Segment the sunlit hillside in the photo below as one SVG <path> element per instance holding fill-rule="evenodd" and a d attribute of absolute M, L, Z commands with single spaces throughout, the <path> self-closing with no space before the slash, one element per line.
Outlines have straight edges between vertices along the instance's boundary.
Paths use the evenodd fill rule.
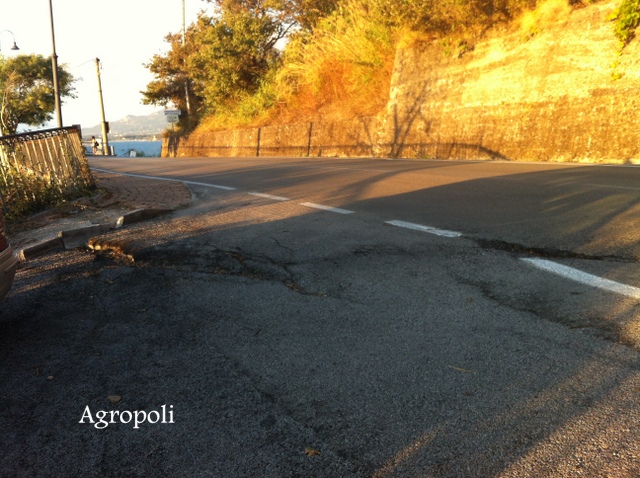
<path fill-rule="evenodd" d="M 169 38 L 173 48 L 167 55 L 154 57 L 148 66 L 157 79 L 150 84 L 145 94 L 145 103 L 162 105 L 169 102 L 192 113 L 181 117 L 178 132 L 188 133 L 196 127 L 201 131 L 327 119 L 338 121 L 356 117 L 372 116 L 383 110 L 389 99 L 389 88 L 397 51 L 417 43 L 436 44 L 446 58 L 463 58 L 481 40 L 499 31 L 519 32 L 523 43 L 536 36 L 547 22 L 555 21 L 591 4 L 593 0 L 443 0 L 432 2 L 417 0 L 349 0 L 285 2 L 275 9 L 236 0 L 221 1 L 215 16 L 204 16 L 188 29 L 186 46 L 177 35 Z M 611 19 L 611 28 L 620 39 L 620 50 L 632 39 L 640 17 L 639 0 L 621 0 L 620 6 Z"/>

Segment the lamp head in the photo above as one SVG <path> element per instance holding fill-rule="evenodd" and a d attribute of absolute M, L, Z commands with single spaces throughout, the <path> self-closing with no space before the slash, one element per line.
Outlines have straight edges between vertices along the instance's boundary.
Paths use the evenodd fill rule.
<path fill-rule="evenodd" d="M 10 34 L 12 36 L 13 40 L 13 45 L 11 48 L 11 50 L 15 51 L 19 50 L 19 46 L 18 48 L 15 38 L 15 35 L 9 30 L 2 30 L 1 32 L 0 30 L 0 34 L 5 33 L 5 32 Z"/>

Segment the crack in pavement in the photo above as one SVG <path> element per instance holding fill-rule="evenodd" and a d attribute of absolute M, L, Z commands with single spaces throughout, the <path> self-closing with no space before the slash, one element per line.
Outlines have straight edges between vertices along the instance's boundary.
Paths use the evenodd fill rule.
<path fill-rule="evenodd" d="M 581 253 L 569 250 L 555 248 L 528 246 L 523 244 L 493 239 L 473 238 L 472 240 L 481 248 L 540 257 L 558 259 L 576 259 L 596 261 L 608 261 L 630 263 L 635 263 L 639 262 L 638 258 L 613 255 L 601 255 Z"/>
<path fill-rule="evenodd" d="M 539 319 L 559 324 L 570 329 L 587 331 L 594 336 L 620 344 L 634 346 L 624 339 L 623 327 L 616 322 L 603 318 L 599 318 L 580 315 L 572 319 L 559 313 L 551 306 L 538 298 L 532 297 L 528 300 L 522 297 L 509 297 L 505 294 L 495 290 L 488 282 L 466 278 L 458 275 L 457 280 L 462 284 L 475 288 L 486 298 L 503 307 L 507 307 L 515 312 L 528 313 Z"/>
<path fill-rule="evenodd" d="M 215 247 L 199 250 L 197 254 L 186 254 L 181 250 L 170 250 L 163 248 L 150 247 L 134 252 L 125 245 L 116 241 L 102 240 L 95 238 L 88 243 L 88 248 L 96 254 L 107 255 L 131 266 L 142 267 L 148 267 L 213 274 L 244 277 L 248 279 L 280 282 L 293 291 L 308 296 L 324 297 L 325 293 L 309 291 L 298 283 L 289 267 L 297 263 L 279 262 L 265 256 L 257 256 L 248 254 L 240 250 L 227 250 Z"/>

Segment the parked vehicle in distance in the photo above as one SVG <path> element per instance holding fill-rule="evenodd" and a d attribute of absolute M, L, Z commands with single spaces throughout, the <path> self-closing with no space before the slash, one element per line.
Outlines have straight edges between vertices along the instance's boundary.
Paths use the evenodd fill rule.
<path fill-rule="evenodd" d="M 4 232 L 4 221 L 2 208 L 0 208 L 0 300 L 4 298 L 8 292 L 12 284 L 18 264 L 18 260 L 17 256 L 11 247 Z"/>

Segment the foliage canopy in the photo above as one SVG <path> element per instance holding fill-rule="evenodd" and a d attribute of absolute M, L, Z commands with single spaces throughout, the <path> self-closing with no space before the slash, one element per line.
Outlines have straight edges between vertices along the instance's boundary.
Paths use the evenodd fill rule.
<path fill-rule="evenodd" d="M 41 55 L 20 55 L 10 58 L 0 57 L 0 134 L 14 134 L 20 124 L 35 126 L 40 125 L 52 119 L 55 108 L 55 98 L 51 60 Z M 73 85 L 75 78 L 62 66 L 58 66 L 58 76 L 61 98 L 75 98 L 75 92 Z"/>
<path fill-rule="evenodd" d="M 621 43 L 621 47 L 625 46 L 634 38 L 636 30 L 640 23 L 640 0 L 623 0 L 617 9 L 613 13 L 610 18 L 614 22 L 614 32 Z"/>
<path fill-rule="evenodd" d="M 196 104 L 196 108 L 191 108 L 198 116 L 218 114 L 221 110 L 230 107 L 242 97 L 253 94 L 259 89 L 262 80 L 279 64 L 280 54 L 275 45 L 297 24 L 296 3 L 304 0 L 215 0 L 214 5 L 214 14 L 210 16 L 201 14 L 197 22 L 189 27 L 184 45 L 178 35 L 169 35 L 167 39 L 171 45 L 171 50 L 165 55 L 156 55 L 147 66 L 156 78 L 143 93 L 143 103 L 165 105 L 170 101 L 183 110 L 186 106 L 185 86 Z M 192 118 L 188 125 L 181 126 L 187 126 L 195 124 Z M 186 117 L 181 117 L 182 124 Z"/>

